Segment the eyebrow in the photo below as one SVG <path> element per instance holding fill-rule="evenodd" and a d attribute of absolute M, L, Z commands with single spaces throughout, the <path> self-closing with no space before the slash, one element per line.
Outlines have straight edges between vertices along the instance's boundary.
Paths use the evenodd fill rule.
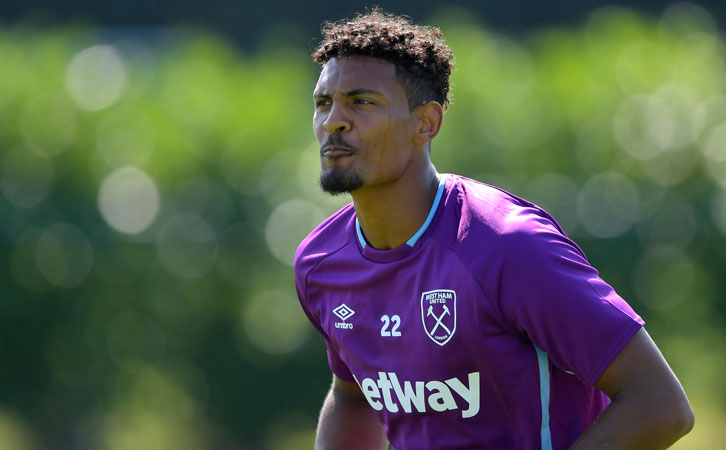
<path fill-rule="evenodd" d="M 384 96 L 381 92 L 369 89 L 363 88 L 359 88 L 343 93 L 343 97 L 352 97 L 358 95 L 373 95 Z M 331 96 L 330 94 L 323 92 L 314 92 L 313 97 L 316 98 L 330 98 Z"/>

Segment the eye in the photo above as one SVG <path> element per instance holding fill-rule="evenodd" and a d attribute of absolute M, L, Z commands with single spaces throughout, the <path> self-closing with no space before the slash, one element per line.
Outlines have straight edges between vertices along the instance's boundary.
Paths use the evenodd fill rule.
<path fill-rule="evenodd" d="M 315 100 L 314 104 L 316 108 L 328 106 L 330 106 L 331 103 L 330 100 L 326 99 L 318 99 L 316 100 Z"/>
<path fill-rule="evenodd" d="M 371 100 L 366 98 L 356 98 L 353 103 L 355 104 L 364 105 L 371 105 L 375 103 Z"/>

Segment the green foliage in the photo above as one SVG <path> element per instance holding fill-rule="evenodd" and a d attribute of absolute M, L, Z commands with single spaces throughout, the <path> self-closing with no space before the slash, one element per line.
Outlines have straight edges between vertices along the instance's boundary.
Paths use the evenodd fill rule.
<path fill-rule="evenodd" d="M 309 445 L 317 411 L 329 378 L 322 343 L 299 310 L 293 286 L 291 260 L 297 242 L 345 200 L 326 198 L 317 190 L 317 147 L 311 129 L 311 92 L 317 75 L 305 45 L 267 48 L 259 55 L 241 55 L 224 41 L 202 32 L 175 31 L 151 43 L 128 38 L 107 42 L 93 29 L 0 27 L 0 309 L 3 319 L 0 329 L 0 448 L 47 448 L 299 448 Z M 726 96 L 723 83 L 725 44 L 702 9 L 672 6 L 661 18 L 642 17 L 622 8 L 599 9 L 579 28 L 542 30 L 517 38 L 494 34 L 451 11 L 429 21 L 442 27 L 456 56 L 452 104 L 432 151 L 437 167 L 498 185 L 547 208 L 582 246 L 602 275 L 646 318 L 649 330 L 680 376 L 705 424 L 723 416 L 723 386 L 717 376 L 723 369 L 726 277 Z M 679 448 L 709 448 L 717 438 L 714 431 L 699 427 Z"/>

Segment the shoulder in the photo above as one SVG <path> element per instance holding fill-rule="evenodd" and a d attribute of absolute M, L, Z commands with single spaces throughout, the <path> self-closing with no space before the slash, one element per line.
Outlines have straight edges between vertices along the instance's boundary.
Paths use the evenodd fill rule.
<path fill-rule="evenodd" d="M 553 217 L 537 205 L 497 187 L 459 176 L 451 176 L 451 184 L 445 200 L 448 203 L 444 219 L 446 226 L 441 227 L 436 239 L 448 247 L 476 274 L 488 273 L 493 276 L 506 265 L 512 266 L 525 265 L 535 267 L 557 254 L 574 254 L 579 259 L 584 259 L 584 255 L 577 245 L 569 239 Z"/>
<path fill-rule="evenodd" d="M 352 203 L 345 206 L 329 217 L 308 234 L 298 247 L 294 259 L 294 265 L 296 280 L 306 275 L 323 259 L 351 243 L 355 236 L 355 212 Z"/>
<path fill-rule="evenodd" d="M 453 176 L 451 185 L 446 201 L 455 204 L 457 233 L 458 244 L 470 244 L 474 241 L 485 240 L 489 246 L 499 245 L 526 246 L 543 233 L 565 234 L 554 218 L 543 209 L 533 203 L 497 187 L 459 176 Z"/>

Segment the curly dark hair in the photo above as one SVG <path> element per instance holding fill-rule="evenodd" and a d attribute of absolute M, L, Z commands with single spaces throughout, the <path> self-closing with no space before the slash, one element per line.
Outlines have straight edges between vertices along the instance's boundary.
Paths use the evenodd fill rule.
<path fill-rule="evenodd" d="M 445 109 L 449 103 L 449 80 L 453 67 L 453 52 L 444 42 L 441 30 L 434 27 L 413 24 L 408 18 L 386 13 L 377 8 L 365 15 L 359 14 L 352 20 L 345 19 L 337 22 L 325 22 L 322 27 L 323 40 L 312 54 L 312 59 L 322 66 L 332 58 L 359 55 L 374 57 L 388 61 L 396 65 L 396 77 L 405 90 L 410 110 L 431 100 L 438 101 Z"/>

